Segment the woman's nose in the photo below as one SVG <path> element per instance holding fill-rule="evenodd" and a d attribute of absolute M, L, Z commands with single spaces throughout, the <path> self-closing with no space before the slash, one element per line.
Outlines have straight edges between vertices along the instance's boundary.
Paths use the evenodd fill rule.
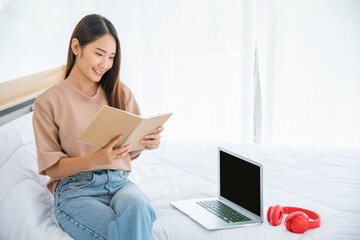
<path fill-rule="evenodd" d="M 103 58 L 101 62 L 100 63 L 99 67 L 103 68 L 104 69 L 108 69 L 109 67 L 109 60 L 107 58 Z"/>

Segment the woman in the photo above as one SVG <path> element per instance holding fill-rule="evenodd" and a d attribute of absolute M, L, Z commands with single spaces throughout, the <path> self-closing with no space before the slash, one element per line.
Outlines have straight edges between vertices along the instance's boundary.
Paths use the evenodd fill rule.
<path fill-rule="evenodd" d="M 126 177 L 131 169 L 131 161 L 135 159 L 140 155 L 141 151 L 132 151 L 129 145 L 115 149 L 115 145 L 123 136 L 118 136 L 105 147 L 100 148 L 76 141 L 103 105 L 108 105 L 140 115 L 139 107 L 130 89 L 119 81 L 120 58 L 120 46 L 116 30 L 109 20 L 99 15 L 93 14 L 84 17 L 74 29 L 69 46 L 65 77 L 57 84 L 38 96 L 34 104 L 33 123 L 37 149 L 39 174 L 51 176 L 47 186 L 54 195 L 55 203 L 55 215 L 61 227 L 75 239 L 152 239 L 152 226 L 156 217 L 149 200 L 143 192 Z M 141 142 L 145 145 L 145 149 L 154 149 L 159 147 L 160 132 L 164 129 L 160 127 L 157 133 L 146 136 Z"/>

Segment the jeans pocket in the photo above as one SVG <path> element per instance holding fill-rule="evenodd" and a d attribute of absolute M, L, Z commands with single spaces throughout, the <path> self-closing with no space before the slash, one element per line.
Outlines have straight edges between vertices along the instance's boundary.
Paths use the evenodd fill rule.
<path fill-rule="evenodd" d="M 91 184 L 95 181 L 95 176 L 96 174 L 92 172 L 83 172 L 67 177 L 64 181 L 64 187 L 63 185 L 61 189 L 58 190 L 63 190 L 59 192 L 59 196 L 71 192 L 78 190 L 90 185 Z"/>

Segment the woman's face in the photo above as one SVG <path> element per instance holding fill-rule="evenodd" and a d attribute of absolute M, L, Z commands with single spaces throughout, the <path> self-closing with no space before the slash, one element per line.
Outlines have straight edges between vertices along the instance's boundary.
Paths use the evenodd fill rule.
<path fill-rule="evenodd" d="M 112 67 L 114 59 L 116 52 L 116 42 L 113 36 L 109 34 L 107 34 L 83 47 L 78 47 L 78 51 L 74 50 L 76 56 L 75 65 L 77 66 L 82 77 L 95 82 L 99 82 L 104 74 Z"/>

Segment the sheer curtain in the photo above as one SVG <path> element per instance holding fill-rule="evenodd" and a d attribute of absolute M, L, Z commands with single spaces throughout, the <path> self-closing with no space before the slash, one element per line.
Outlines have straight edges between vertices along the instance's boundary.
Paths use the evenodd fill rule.
<path fill-rule="evenodd" d="M 217 140 L 226 141 L 251 142 L 252 138 L 253 123 L 252 119 L 253 103 L 254 24 L 253 19 L 253 4 L 246 1 L 161 1 L 155 8 L 153 2 L 142 2 L 136 5 L 134 22 L 130 24 L 126 18 L 118 22 L 123 45 L 122 80 L 130 85 L 135 92 L 145 115 L 168 111 L 175 113 L 166 126 L 167 137 L 175 140 L 213 141 Z"/>
<path fill-rule="evenodd" d="M 253 94 L 255 34 L 254 1 L 223 0 L 201 0 L 197 1 L 183 0 L 172 1 L 162 0 L 141 0 L 123 1 L 111 0 L 103 2 L 93 0 L 85 1 L 52 1 L 36 0 L 32 1 L 18 0 L 6 1 L 0 0 L 0 49 L 1 79 L 7 80 L 65 64 L 68 44 L 73 29 L 78 21 L 85 15 L 91 13 L 98 13 L 108 18 L 117 28 L 121 44 L 122 52 L 121 80 L 133 90 L 144 116 L 171 111 L 175 113 L 165 126 L 164 138 L 168 139 L 202 141 L 225 141 L 248 142 L 252 141 L 253 127 Z"/>
<path fill-rule="evenodd" d="M 139 102 L 144 116 L 171 111 L 175 114 L 165 126 L 164 138 L 177 140 L 251 142 L 255 133 L 257 142 L 281 144 L 301 144 L 347 146 L 360 146 L 360 70 L 358 66 L 360 61 L 360 2 L 356 0 L 320 0 L 316 1 L 256 0 L 251 1 L 243 0 L 204 0 L 194 1 L 186 0 L 168 1 L 164 0 L 100 1 L 74 1 L 16 0 L 8 1 L 0 0 L 0 82 L 65 64 L 68 42 L 75 24 L 86 14 L 100 13 L 113 22 L 118 31 L 122 49 L 121 79 L 132 89 Z M 257 65 L 255 65 L 255 45 L 257 50 Z M 260 78 L 255 86 L 255 77 Z M 254 107 L 254 97 L 257 101 Z"/>
<path fill-rule="evenodd" d="M 261 121 L 262 142 L 281 144 L 303 144 L 335 146 L 360 147 L 360 51 L 360 2 L 355 0 L 337 1 L 338 0 L 300 1 L 272 0 L 273 1 L 257 0 L 257 43 L 262 110 Z"/>

